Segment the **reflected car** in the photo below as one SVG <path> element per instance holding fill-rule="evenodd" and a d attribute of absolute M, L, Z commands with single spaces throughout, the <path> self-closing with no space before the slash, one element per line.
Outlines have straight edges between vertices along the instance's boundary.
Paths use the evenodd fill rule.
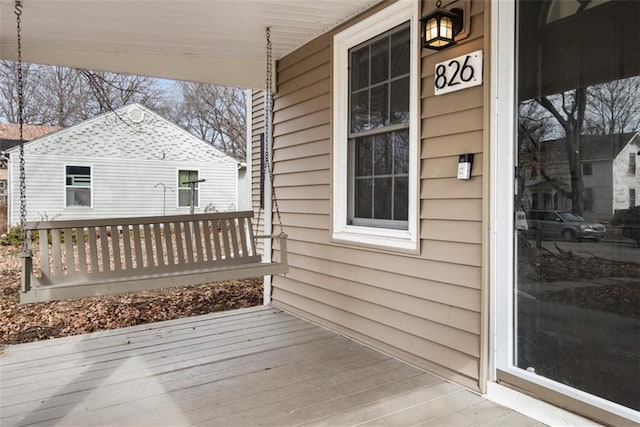
<path fill-rule="evenodd" d="M 597 242 L 605 237 L 606 228 L 603 224 L 586 221 L 584 218 L 570 211 L 552 210 L 530 210 L 526 212 L 527 225 L 528 227 L 527 235 L 532 238 L 537 238 L 539 234 L 542 239 L 562 239 L 567 241 L 580 240 L 591 240 Z"/>

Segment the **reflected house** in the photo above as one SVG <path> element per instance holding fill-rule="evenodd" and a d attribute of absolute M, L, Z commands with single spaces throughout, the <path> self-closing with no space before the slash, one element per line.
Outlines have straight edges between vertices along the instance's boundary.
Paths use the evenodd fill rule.
<path fill-rule="evenodd" d="M 581 172 L 584 189 L 583 194 L 584 216 L 606 220 L 611 218 L 615 211 L 637 206 L 637 194 L 640 189 L 640 168 L 636 167 L 638 154 L 640 150 L 640 132 L 611 135 L 581 135 Z M 569 171 L 564 138 L 540 142 L 540 163 L 545 163 L 543 174 L 540 170 L 540 164 L 525 174 L 525 202 L 530 209 L 549 209 L 572 210 L 571 199 L 560 190 L 569 188 Z M 557 180 L 555 186 L 550 180 Z"/>

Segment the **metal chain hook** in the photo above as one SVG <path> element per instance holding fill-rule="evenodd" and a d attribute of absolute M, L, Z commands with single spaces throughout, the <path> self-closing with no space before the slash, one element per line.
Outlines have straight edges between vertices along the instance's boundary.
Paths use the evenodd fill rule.
<path fill-rule="evenodd" d="M 266 76 L 264 96 L 265 106 L 264 129 L 265 150 L 264 151 L 264 161 L 271 184 L 272 198 L 274 205 L 280 230 L 280 235 L 285 235 L 275 189 L 273 185 L 273 175 L 269 158 L 272 138 L 271 135 L 271 125 L 273 117 L 273 92 L 272 88 L 273 76 L 273 57 L 271 37 L 271 27 L 266 27 L 265 35 L 266 39 Z M 262 207 L 259 208 L 256 224 L 256 234 L 259 230 Z M 264 167 L 261 171 L 263 181 L 265 172 Z"/>
<path fill-rule="evenodd" d="M 19 145 L 20 149 L 19 153 L 20 185 L 20 227 L 23 240 L 22 245 L 22 251 L 25 255 L 30 252 L 30 240 L 26 230 L 27 215 L 26 204 L 26 181 L 25 164 L 24 141 L 24 89 L 22 59 L 21 26 L 22 6 L 21 0 L 15 0 L 15 9 L 17 33 L 17 77 L 18 113 L 19 135 Z"/>
<path fill-rule="evenodd" d="M 271 27 L 266 27 L 266 58 L 267 62 L 266 67 L 265 113 L 265 140 L 266 144 L 265 155 L 265 162 L 269 176 L 271 185 L 272 197 L 276 213 L 281 236 L 284 231 L 275 188 L 273 184 L 273 174 L 269 159 L 269 153 L 272 146 L 272 132 L 273 108 L 274 104 L 273 99 L 273 51 L 271 39 Z"/>

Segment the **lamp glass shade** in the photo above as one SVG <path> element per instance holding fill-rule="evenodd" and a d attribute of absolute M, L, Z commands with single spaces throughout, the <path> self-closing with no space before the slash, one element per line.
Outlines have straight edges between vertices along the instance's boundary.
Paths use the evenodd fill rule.
<path fill-rule="evenodd" d="M 456 32 L 455 28 L 457 16 L 450 12 L 442 8 L 438 8 L 423 19 L 423 47 L 438 50 L 443 49 L 455 43 L 454 37 Z"/>

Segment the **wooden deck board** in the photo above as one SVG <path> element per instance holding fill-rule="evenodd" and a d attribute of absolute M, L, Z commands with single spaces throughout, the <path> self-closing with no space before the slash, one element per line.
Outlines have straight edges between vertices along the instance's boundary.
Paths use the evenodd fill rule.
<path fill-rule="evenodd" d="M 534 421 L 488 401 L 470 392 L 336 334 L 270 307 L 256 307 L 85 335 L 7 347 L 0 359 L 0 426 L 75 425 L 89 426 L 184 425 L 351 425 L 364 423 L 393 425 L 438 424 L 537 425 Z"/>

